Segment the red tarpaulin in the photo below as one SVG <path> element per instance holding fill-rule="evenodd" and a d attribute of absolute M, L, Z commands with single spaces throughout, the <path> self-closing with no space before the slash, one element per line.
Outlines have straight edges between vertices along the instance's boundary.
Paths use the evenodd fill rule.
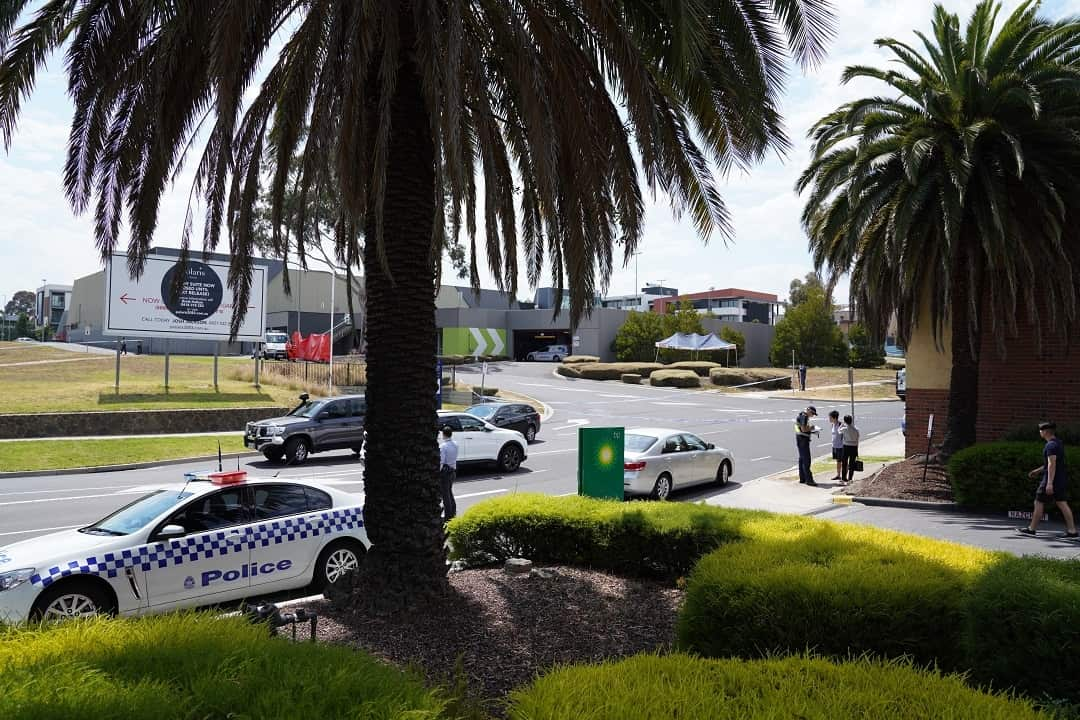
<path fill-rule="evenodd" d="M 305 338 L 297 331 L 292 334 L 290 342 L 286 346 L 288 360 L 302 360 L 322 362 L 330 362 L 330 339 L 329 334 L 323 334 L 313 333 Z"/>

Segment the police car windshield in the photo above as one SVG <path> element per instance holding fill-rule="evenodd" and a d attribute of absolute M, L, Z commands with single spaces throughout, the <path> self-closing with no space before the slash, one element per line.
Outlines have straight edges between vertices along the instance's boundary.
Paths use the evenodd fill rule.
<path fill-rule="evenodd" d="M 91 534 L 125 535 L 138 531 L 165 512 L 193 494 L 189 492 L 178 492 L 171 490 L 158 490 L 133 502 L 94 524 L 80 529 L 80 532 Z"/>
<path fill-rule="evenodd" d="M 309 400 L 304 402 L 287 415 L 297 417 L 312 418 L 316 416 L 324 403 L 320 401 Z"/>

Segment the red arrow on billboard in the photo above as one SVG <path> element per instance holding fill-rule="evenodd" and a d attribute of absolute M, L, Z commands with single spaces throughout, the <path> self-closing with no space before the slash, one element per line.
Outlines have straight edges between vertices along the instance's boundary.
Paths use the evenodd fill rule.
<path fill-rule="evenodd" d="M 126 305 L 129 301 L 135 299 L 130 297 L 125 293 L 121 295 L 119 299 Z"/>

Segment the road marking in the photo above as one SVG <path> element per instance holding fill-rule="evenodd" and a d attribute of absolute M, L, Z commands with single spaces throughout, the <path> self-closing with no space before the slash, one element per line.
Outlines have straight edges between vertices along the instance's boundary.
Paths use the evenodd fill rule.
<path fill-rule="evenodd" d="M 579 494 L 575 491 L 573 492 L 565 493 L 554 495 L 554 497 L 564 497 Z"/>
<path fill-rule="evenodd" d="M 756 462 L 766 460 L 771 458 L 771 456 L 762 456 L 764 457 L 754 458 L 749 460 L 749 462 Z"/>
<path fill-rule="evenodd" d="M 617 394 L 597 393 L 598 397 L 612 398 L 634 400 L 642 400 L 647 398 L 637 396 L 631 396 L 623 394 Z"/>
<path fill-rule="evenodd" d="M 17 491 L 0 493 L 0 497 L 15 495 L 30 495 L 54 493 L 67 492 L 75 492 L 94 491 L 114 489 L 130 489 L 132 486 L 105 486 L 85 488 L 70 488 L 49 490 Z"/>
<path fill-rule="evenodd" d="M 569 424 L 555 429 L 555 432 L 563 431 L 571 429 L 575 429 L 584 425 L 588 425 L 590 421 L 587 419 L 570 419 L 566 422 Z"/>
<path fill-rule="evenodd" d="M 0 502 L 0 506 L 6 506 L 28 504 L 33 504 L 45 502 L 55 502 L 88 499 L 106 497 L 113 497 L 117 495 L 130 494 L 138 494 L 144 491 L 140 490 L 130 490 L 126 491 L 119 491 L 112 493 L 88 495 L 53 498 L 44 498 L 38 499 Z"/>
<path fill-rule="evenodd" d="M 539 387 L 562 392 L 571 392 L 592 393 L 596 392 L 594 390 L 580 389 L 560 387 L 552 386 L 548 384 L 520 383 L 520 385 L 530 387 Z"/>
<path fill-rule="evenodd" d="M 569 449 L 543 451 L 531 452 L 529 456 L 541 455 L 558 454 L 571 452 L 575 452 L 577 448 L 567 448 Z"/>
<path fill-rule="evenodd" d="M 696 407 L 701 406 L 701 403 L 693 402 L 660 401 L 653 401 L 649 404 L 660 406 L 692 406 Z"/>
<path fill-rule="evenodd" d="M 509 492 L 509 489 L 497 489 L 495 490 L 485 491 L 465 494 L 455 495 L 455 499 L 460 499 L 495 494 Z"/>
<path fill-rule="evenodd" d="M 880 434 L 881 431 L 876 431 L 868 434 L 867 437 L 872 437 L 872 436 Z"/>
<path fill-rule="evenodd" d="M 41 533 L 81 527 L 83 525 L 74 525 L 70 526 L 63 526 L 44 528 L 38 528 L 19 531 L 0 532 L 0 536 L 8 536 L 12 535 L 36 533 L 41 532 Z"/>

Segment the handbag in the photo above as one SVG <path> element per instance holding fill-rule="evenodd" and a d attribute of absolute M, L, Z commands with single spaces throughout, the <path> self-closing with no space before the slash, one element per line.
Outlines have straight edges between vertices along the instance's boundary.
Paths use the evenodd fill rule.
<path fill-rule="evenodd" d="M 853 467 L 854 471 L 858 472 L 862 472 L 864 469 L 864 464 L 862 460 L 858 459 L 853 461 Z"/>

